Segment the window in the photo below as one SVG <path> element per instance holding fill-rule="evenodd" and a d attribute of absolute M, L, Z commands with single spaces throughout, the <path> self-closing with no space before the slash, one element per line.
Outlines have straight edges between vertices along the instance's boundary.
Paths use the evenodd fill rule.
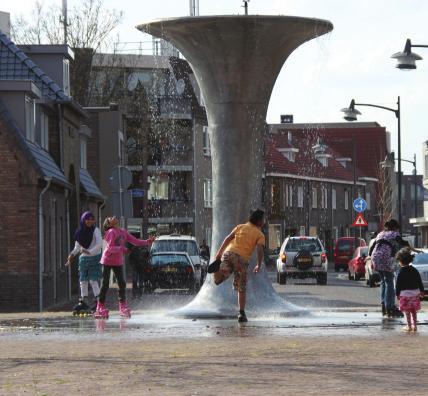
<path fill-rule="evenodd" d="M 212 180 L 210 179 L 205 179 L 204 184 L 204 207 L 208 208 L 212 208 Z"/>
<path fill-rule="evenodd" d="M 299 208 L 303 208 L 303 188 L 302 186 L 298 186 L 297 193 L 297 201 L 298 199 L 297 205 Z"/>
<path fill-rule="evenodd" d="M 48 151 L 49 147 L 49 119 L 47 115 L 42 111 L 40 113 L 40 143 L 41 147 Z"/>
<path fill-rule="evenodd" d="M 337 199 L 336 190 L 334 189 L 332 189 L 332 209 L 334 209 L 335 210 L 337 206 L 336 207 L 337 203 L 336 201 Z"/>
<path fill-rule="evenodd" d="M 69 64 L 69 60 L 67 59 L 63 61 L 63 89 L 64 93 L 68 96 L 70 95 L 70 77 Z"/>
<path fill-rule="evenodd" d="M 312 189 L 312 208 L 316 209 L 317 207 L 317 189 L 318 188 L 314 187 Z"/>
<path fill-rule="evenodd" d="M 345 190 L 344 193 L 344 209 L 347 210 L 349 209 L 349 194 L 348 190 Z"/>
<path fill-rule="evenodd" d="M 322 187 L 321 190 L 321 208 L 326 209 L 328 208 L 328 189 L 326 187 Z"/>
<path fill-rule="evenodd" d="M 210 247 L 211 247 L 212 233 L 212 228 L 206 228 L 205 231 L 205 238 L 206 244 Z"/>
<path fill-rule="evenodd" d="M 210 142 L 208 130 L 208 126 L 203 126 L 203 154 L 209 156 L 211 155 Z"/>
<path fill-rule="evenodd" d="M 306 232 L 306 227 L 304 226 L 300 226 L 299 231 L 299 235 L 301 236 L 305 236 Z"/>
<path fill-rule="evenodd" d="M 34 143 L 35 139 L 35 127 L 36 121 L 35 102 L 31 98 L 26 96 L 25 99 L 25 108 L 26 130 L 26 138 Z"/>
<path fill-rule="evenodd" d="M 366 192 L 366 198 L 365 198 L 367 205 L 367 210 L 371 210 L 371 194 L 370 192 Z"/>
<path fill-rule="evenodd" d="M 169 178 L 166 176 L 150 176 L 149 179 L 150 187 L 149 185 L 148 198 L 150 200 L 168 200 L 169 196 L 168 194 L 169 188 Z"/>
<path fill-rule="evenodd" d="M 339 232 L 338 227 L 333 227 L 333 239 L 336 240 L 339 238 Z"/>
<path fill-rule="evenodd" d="M 87 169 L 87 143 L 85 139 L 81 139 L 80 142 L 80 167 L 83 169 Z"/>
<path fill-rule="evenodd" d="M 293 187 L 294 186 L 290 185 L 288 187 L 288 205 L 289 207 L 293 207 Z"/>
<path fill-rule="evenodd" d="M 428 179 L 428 154 L 425 154 L 425 160 L 424 175 L 425 179 Z"/>

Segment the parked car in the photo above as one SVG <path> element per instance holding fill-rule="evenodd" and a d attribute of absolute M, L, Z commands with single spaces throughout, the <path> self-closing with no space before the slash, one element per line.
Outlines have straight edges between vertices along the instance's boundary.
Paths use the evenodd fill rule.
<path fill-rule="evenodd" d="M 327 285 L 327 271 L 328 265 L 326 253 L 322 243 L 318 237 L 310 237 L 303 236 L 299 237 L 290 237 L 286 238 L 281 247 L 277 261 L 277 282 L 280 284 L 285 284 L 288 278 L 297 278 L 302 279 L 311 278 L 315 278 L 318 284 L 323 285 Z"/>
<path fill-rule="evenodd" d="M 365 261 L 368 254 L 368 246 L 363 246 L 356 249 L 352 258 L 348 263 L 348 279 L 358 280 L 364 276 L 365 276 Z"/>
<path fill-rule="evenodd" d="M 187 253 L 183 252 L 164 252 L 160 253 L 153 253 L 150 258 L 149 282 L 153 290 L 158 288 L 165 289 L 189 289 L 190 292 L 194 292 L 198 291 L 201 285 L 201 266 L 195 266 Z"/>
<path fill-rule="evenodd" d="M 376 283 L 380 282 L 380 276 L 378 272 L 374 269 L 374 265 L 372 261 L 370 256 L 367 256 L 365 260 L 365 278 L 367 286 L 371 287 L 375 287 Z"/>
<path fill-rule="evenodd" d="M 337 239 L 334 250 L 333 255 L 333 259 L 335 271 L 337 272 L 341 269 L 347 271 L 349 262 L 352 258 L 356 247 L 366 246 L 365 240 L 361 238 L 347 237 L 342 237 Z"/>
<path fill-rule="evenodd" d="M 418 270 L 422 279 L 423 284 L 425 291 L 425 293 L 428 293 L 428 250 L 424 249 L 423 248 L 423 252 L 415 255 L 412 265 Z"/>
<path fill-rule="evenodd" d="M 158 236 L 152 244 L 150 252 L 151 255 L 155 253 L 178 252 L 184 252 L 188 254 L 194 266 L 201 269 L 201 285 L 206 277 L 208 263 L 205 259 L 201 257 L 200 251 L 195 238 L 191 236 L 182 235 L 176 234 Z"/>

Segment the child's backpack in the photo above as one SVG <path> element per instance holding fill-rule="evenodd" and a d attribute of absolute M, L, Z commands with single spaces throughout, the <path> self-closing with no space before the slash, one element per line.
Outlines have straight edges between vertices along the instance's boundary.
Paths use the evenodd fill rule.
<path fill-rule="evenodd" d="M 397 236 L 396 238 L 388 240 L 386 239 L 382 239 L 376 240 L 370 248 L 369 251 L 369 256 L 371 256 L 376 246 L 385 245 L 386 245 L 390 248 L 391 252 L 391 257 L 395 257 L 395 256 L 400 249 L 404 247 L 410 247 L 409 242 L 405 241 L 401 236 Z"/>

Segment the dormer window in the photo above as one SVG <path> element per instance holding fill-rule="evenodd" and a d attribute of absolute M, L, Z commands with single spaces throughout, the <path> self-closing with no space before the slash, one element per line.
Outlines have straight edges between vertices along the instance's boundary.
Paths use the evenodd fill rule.
<path fill-rule="evenodd" d="M 340 164 L 343 168 L 347 168 L 348 164 L 348 163 L 352 162 L 352 159 L 347 157 L 345 158 L 336 158 L 336 161 L 340 163 Z"/>
<path fill-rule="evenodd" d="M 36 120 L 35 101 L 31 98 L 29 96 L 25 96 L 25 110 L 26 132 L 26 137 L 29 141 L 34 142 L 35 142 L 35 132 Z"/>
<path fill-rule="evenodd" d="M 296 155 L 299 151 L 299 149 L 295 148 L 278 148 L 277 150 L 287 159 L 292 162 L 295 162 Z"/>
<path fill-rule="evenodd" d="M 333 157 L 329 154 L 316 154 L 315 157 L 321 164 L 324 167 L 328 167 L 328 159 Z"/>
<path fill-rule="evenodd" d="M 69 61 L 68 59 L 64 59 L 63 62 L 63 89 L 64 93 L 68 96 L 70 96 L 70 74 Z"/>

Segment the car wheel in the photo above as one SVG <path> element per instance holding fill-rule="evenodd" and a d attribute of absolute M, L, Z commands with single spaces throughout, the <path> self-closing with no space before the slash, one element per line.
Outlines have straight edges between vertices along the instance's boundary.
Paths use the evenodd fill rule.
<path fill-rule="evenodd" d="M 335 272 L 340 272 L 340 268 L 336 266 L 335 267 Z"/>
<path fill-rule="evenodd" d="M 277 274 L 277 283 L 281 285 L 285 285 L 286 283 L 286 274 L 278 273 Z"/>
<path fill-rule="evenodd" d="M 360 275 L 355 272 L 354 275 L 354 280 L 356 280 L 356 281 L 360 280 Z"/>
<path fill-rule="evenodd" d="M 348 279 L 351 280 L 353 279 L 349 270 L 348 271 Z"/>
<path fill-rule="evenodd" d="M 322 274 L 318 274 L 316 278 L 318 286 L 319 285 L 326 285 L 327 283 L 327 273 L 320 273 Z"/>

